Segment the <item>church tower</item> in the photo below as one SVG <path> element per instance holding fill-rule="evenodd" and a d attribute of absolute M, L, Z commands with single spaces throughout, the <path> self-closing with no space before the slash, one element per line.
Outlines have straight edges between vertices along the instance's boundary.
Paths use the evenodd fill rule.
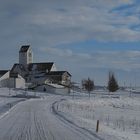
<path fill-rule="evenodd" d="M 22 45 L 19 51 L 19 64 L 21 64 L 25 66 L 25 68 L 28 64 L 33 63 L 33 53 L 31 48 L 30 45 L 24 45 L 23 47 Z"/>

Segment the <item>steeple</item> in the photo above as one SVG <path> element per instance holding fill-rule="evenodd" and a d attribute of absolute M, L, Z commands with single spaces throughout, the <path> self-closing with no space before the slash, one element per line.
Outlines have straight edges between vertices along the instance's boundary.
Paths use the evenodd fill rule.
<path fill-rule="evenodd" d="M 30 45 L 24 45 L 23 47 L 22 45 L 19 51 L 19 64 L 21 64 L 25 66 L 27 66 L 27 64 L 33 63 L 33 53 L 31 48 Z"/>

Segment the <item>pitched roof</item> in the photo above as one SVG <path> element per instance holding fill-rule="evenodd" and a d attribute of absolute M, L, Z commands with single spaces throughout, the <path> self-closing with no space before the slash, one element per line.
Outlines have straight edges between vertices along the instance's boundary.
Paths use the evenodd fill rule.
<path fill-rule="evenodd" d="M 19 69 L 23 70 L 21 71 L 26 71 L 23 65 L 21 64 L 15 63 L 12 68 L 11 71 L 15 71 L 13 70 L 17 67 L 19 67 Z"/>
<path fill-rule="evenodd" d="M 50 62 L 46 63 L 32 63 L 28 64 L 28 70 L 31 71 L 35 70 L 40 71 L 46 71 L 44 72 L 48 71 L 48 73 L 51 69 L 54 63 L 53 62 Z"/>
<path fill-rule="evenodd" d="M 9 71 L 7 70 L 0 70 L 0 75 L 3 75 Z"/>
<path fill-rule="evenodd" d="M 52 71 L 45 74 L 48 75 L 56 75 L 54 76 L 59 75 L 60 76 L 64 74 L 65 73 L 67 73 L 70 77 L 71 75 L 69 72 L 65 71 Z"/>
<path fill-rule="evenodd" d="M 31 45 L 25 45 L 21 46 L 19 53 L 20 52 L 27 52 L 30 46 Z"/>
<path fill-rule="evenodd" d="M 9 77 L 12 78 L 18 78 L 18 73 L 16 72 L 12 72 L 10 71 Z"/>

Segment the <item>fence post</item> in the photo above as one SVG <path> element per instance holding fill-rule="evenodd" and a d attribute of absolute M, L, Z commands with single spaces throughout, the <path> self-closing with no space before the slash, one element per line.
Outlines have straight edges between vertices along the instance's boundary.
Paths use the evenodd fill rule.
<path fill-rule="evenodd" d="M 58 110 L 58 103 L 57 105 L 57 112 Z"/>
<path fill-rule="evenodd" d="M 99 120 L 97 120 L 96 130 L 97 134 L 99 130 Z"/>

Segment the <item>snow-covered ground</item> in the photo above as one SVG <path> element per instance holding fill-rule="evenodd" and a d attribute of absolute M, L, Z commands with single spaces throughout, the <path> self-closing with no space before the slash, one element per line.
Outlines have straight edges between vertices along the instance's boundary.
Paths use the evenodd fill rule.
<path fill-rule="evenodd" d="M 4 88 L 0 88 L 0 140 L 64 140 L 140 140 L 140 94 L 127 91 L 120 91 L 113 94 L 106 92 L 108 91 L 99 90 L 92 92 L 90 99 L 87 93 L 71 93 L 70 97 L 69 95 L 64 96 L 64 94 L 58 95 L 47 93 L 32 92 L 20 90 L 11 90 Z M 96 125 L 98 119 L 99 121 L 99 133 L 96 132 Z M 34 98 L 38 96 L 40 98 Z"/>
<path fill-rule="evenodd" d="M 97 120 L 101 121 L 100 122 L 99 127 L 99 131 L 98 135 L 105 140 L 116 140 L 114 139 L 123 140 L 139 140 L 140 138 L 140 94 L 136 94 L 128 92 L 117 92 L 113 94 L 109 94 L 108 92 L 102 91 L 95 91 L 89 100 L 88 96 L 77 96 L 77 94 L 76 93 L 74 98 L 65 100 L 62 102 L 58 104 L 57 108 L 59 113 L 75 124 L 82 128 L 84 128 L 90 131 L 91 132 L 95 133 L 96 129 Z"/>
<path fill-rule="evenodd" d="M 0 119 L 0 140 L 99 140 L 98 138 L 87 133 L 86 131 L 82 130 L 74 125 L 71 124 L 67 121 L 58 116 L 56 110 L 55 112 L 54 106 L 55 102 L 60 100 L 64 97 L 62 95 L 46 94 L 46 95 L 42 93 L 36 93 L 37 96 L 41 95 L 41 98 L 36 98 L 28 99 L 25 101 L 21 102 L 17 104 L 13 107 L 5 114 L 4 113 Z M 11 90 L 10 95 L 8 89 L 0 89 L 1 101 L 5 98 L 8 100 L 12 98 L 16 100 L 17 100 L 21 99 L 19 97 L 24 97 L 22 96 L 18 96 L 18 99 L 12 96 L 14 95 L 26 94 L 20 90 L 16 92 Z M 27 92 L 28 95 L 33 94 L 35 94 L 32 92 Z"/>
<path fill-rule="evenodd" d="M 7 114 L 12 107 L 18 103 L 22 101 L 24 101 L 27 99 L 23 98 L 19 98 L 13 97 L 11 96 L 16 96 L 18 92 L 13 90 L 10 90 L 6 88 L 0 88 L 0 118 L 1 118 L 6 114 Z"/>

